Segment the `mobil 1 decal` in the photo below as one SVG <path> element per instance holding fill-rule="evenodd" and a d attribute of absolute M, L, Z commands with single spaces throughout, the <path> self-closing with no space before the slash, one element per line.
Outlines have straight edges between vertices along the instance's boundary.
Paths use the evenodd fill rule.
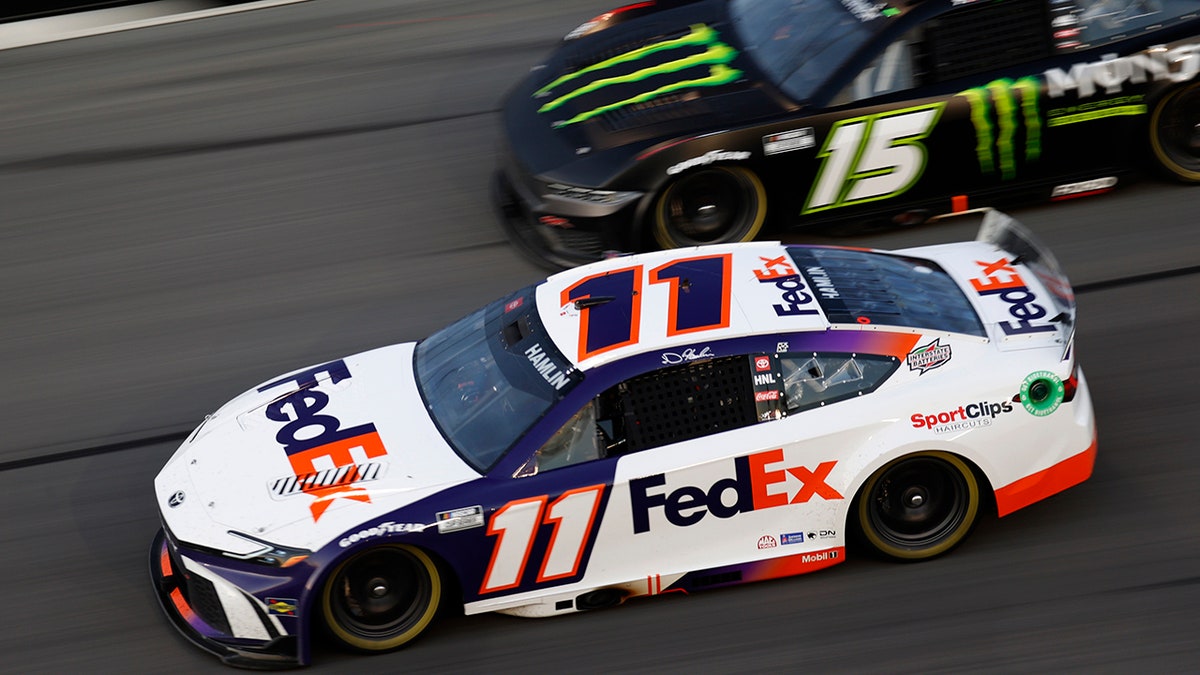
<path fill-rule="evenodd" d="M 929 104 L 839 120 L 831 128 L 819 153 L 820 167 L 802 211 L 805 214 L 894 197 L 906 192 L 923 175 L 928 159 L 928 152 L 922 141 L 932 132 L 944 108 L 945 102 Z"/>

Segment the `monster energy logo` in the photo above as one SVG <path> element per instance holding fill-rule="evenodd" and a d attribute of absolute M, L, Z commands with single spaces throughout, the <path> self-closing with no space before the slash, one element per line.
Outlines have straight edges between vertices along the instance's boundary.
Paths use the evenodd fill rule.
<path fill-rule="evenodd" d="M 634 63 L 654 54 L 691 47 L 704 47 L 704 51 L 639 69 L 631 73 L 594 79 L 543 104 L 539 109 L 539 113 L 549 112 L 578 97 L 615 85 L 636 83 L 655 76 L 674 73 L 697 66 L 708 66 L 707 76 L 682 80 L 661 86 L 627 98 L 579 113 L 569 119 L 555 122 L 555 128 L 574 124 L 622 107 L 647 101 L 668 93 L 696 87 L 711 87 L 734 82 L 743 73 L 727 65 L 737 57 L 737 50 L 719 40 L 716 30 L 702 24 L 692 25 L 688 34 L 678 38 L 652 44 L 626 52 L 560 77 L 535 92 L 534 96 L 540 98 L 550 96 L 552 90 L 563 84 L 625 64 Z"/>
<path fill-rule="evenodd" d="M 1018 80 L 998 79 L 986 85 L 959 92 L 970 103 L 970 117 L 976 133 L 976 151 L 981 170 L 985 173 L 995 173 L 998 167 L 1002 179 L 1007 180 L 1016 176 L 1016 160 L 1014 146 L 1014 138 L 1022 120 L 1025 127 L 1024 158 L 1026 162 L 1036 161 L 1040 157 L 1041 141 L 1041 121 L 1038 106 L 1040 84 L 1036 77 L 1024 77 Z M 995 107 L 994 116 L 990 110 Z"/>

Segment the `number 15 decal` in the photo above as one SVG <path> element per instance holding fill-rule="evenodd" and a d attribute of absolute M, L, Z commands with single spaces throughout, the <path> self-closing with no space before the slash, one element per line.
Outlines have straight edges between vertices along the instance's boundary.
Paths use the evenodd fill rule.
<path fill-rule="evenodd" d="M 577 574 L 592 533 L 595 520 L 606 486 L 600 484 L 566 491 L 547 506 L 548 494 L 509 502 L 492 514 L 486 534 L 497 537 L 489 564 L 479 591 L 483 594 L 514 588 L 520 585 L 541 524 L 553 524 L 553 529 L 535 583 L 539 583 L 572 577 Z"/>
<path fill-rule="evenodd" d="M 834 124 L 818 157 L 824 159 L 802 213 L 809 213 L 893 197 L 906 191 L 922 176 L 927 160 L 927 149 L 919 142 L 932 132 L 945 104 L 937 103 L 842 120 Z"/>

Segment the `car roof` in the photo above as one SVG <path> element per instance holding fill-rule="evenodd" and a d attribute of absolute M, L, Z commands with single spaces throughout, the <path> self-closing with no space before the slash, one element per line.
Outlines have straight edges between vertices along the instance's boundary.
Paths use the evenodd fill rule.
<path fill-rule="evenodd" d="M 669 250 L 616 258 L 558 273 L 539 285 L 535 294 L 540 318 L 552 340 L 577 367 L 587 370 L 626 356 L 692 344 L 699 340 L 712 341 L 771 333 L 827 330 L 830 324 L 803 277 L 799 276 L 786 247 L 774 241 Z"/>

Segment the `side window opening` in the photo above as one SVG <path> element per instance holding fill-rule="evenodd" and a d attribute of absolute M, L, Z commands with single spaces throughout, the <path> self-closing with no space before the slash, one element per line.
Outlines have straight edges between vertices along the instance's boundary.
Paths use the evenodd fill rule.
<path fill-rule="evenodd" d="M 820 353 L 787 353 L 742 355 L 688 363 L 643 374 L 616 385 L 585 404 L 548 440 L 516 475 L 527 476 L 557 468 L 676 443 L 779 419 L 794 413 L 869 393 L 883 383 L 899 366 L 898 358 L 866 354 Z"/>
<path fill-rule="evenodd" d="M 727 357 L 689 363 L 644 374 L 614 386 L 586 404 L 560 428 L 515 475 L 526 476 L 561 467 L 679 442 L 751 425 L 761 420 L 775 419 L 783 415 L 777 364 L 764 355 Z M 761 385 L 750 375 L 756 367 L 765 368 L 758 375 L 766 378 Z M 776 395 L 767 400 L 759 392 L 774 389 Z M 762 410 L 775 409 L 768 417 Z"/>
<path fill-rule="evenodd" d="M 791 414 L 871 393 L 898 368 L 899 360 L 893 357 L 865 354 L 851 354 L 815 353 L 803 354 L 789 353 L 781 355 L 779 359 L 783 376 L 784 394 L 787 412 Z"/>
<path fill-rule="evenodd" d="M 1170 0 L 1057 0 L 1051 3 L 1051 29 L 1055 48 L 1062 53 L 1090 48 L 1122 40 L 1178 22 L 1189 20 L 1194 17 L 1196 7 L 1194 2 L 1177 2 Z"/>
<path fill-rule="evenodd" d="M 613 388 L 588 402 L 554 434 L 515 475 L 522 476 L 533 475 L 545 471 L 621 454 L 628 450 L 627 440 L 624 428 L 623 407 L 618 397 L 618 388 Z"/>
<path fill-rule="evenodd" d="M 540 472 L 600 458 L 606 455 L 603 441 L 597 419 L 597 402 L 594 400 L 589 402 L 560 429 L 537 453 L 537 467 Z"/>
<path fill-rule="evenodd" d="M 914 88 L 923 81 L 923 74 L 919 65 L 922 47 L 919 37 L 919 31 L 910 31 L 906 35 L 892 43 L 854 78 L 852 82 L 834 98 L 830 105 L 839 105 Z"/>

